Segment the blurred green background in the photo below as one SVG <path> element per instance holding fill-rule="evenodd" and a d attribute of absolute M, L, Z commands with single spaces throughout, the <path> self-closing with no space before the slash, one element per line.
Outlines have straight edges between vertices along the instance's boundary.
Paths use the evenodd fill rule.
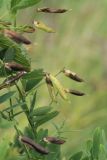
<path fill-rule="evenodd" d="M 28 24 L 32 24 L 34 19 L 42 21 L 53 27 L 56 31 L 56 33 L 52 34 L 45 33 L 39 30 L 36 30 L 36 33 L 29 37 L 33 43 L 29 49 L 32 62 L 32 68 L 44 68 L 45 71 L 55 74 L 59 71 L 64 67 L 70 69 L 78 74 L 85 79 L 85 83 L 77 83 L 61 75 L 58 77 L 64 86 L 70 88 L 82 91 L 86 93 L 86 96 L 82 97 L 71 96 L 69 97 L 70 101 L 66 102 L 59 98 L 58 104 L 54 104 L 55 108 L 61 112 L 58 118 L 54 119 L 53 122 L 60 125 L 64 120 L 65 123 L 62 136 L 67 138 L 67 142 L 62 148 L 65 156 L 71 153 L 75 152 L 82 147 L 86 139 L 90 137 L 90 135 L 95 127 L 100 126 L 105 129 L 106 133 L 107 133 L 107 92 L 107 19 L 107 0 L 58 0 L 44 0 L 35 7 L 27 9 L 18 13 L 18 23 L 22 24 L 26 23 Z M 47 7 L 64 8 L 72 9 L 73 10 L 66 13 L 58 15 L 59 14 L 50 14 L 36 13 L 36 7 L 43 7 L 45 6 Z M 50 101 L 49 93 L 48 92 L 47 87 L 48 86 L 44 85 L 39 88 L 37 99 L 38 106 L 47 105 Z M 1 139 L 5 135 L 12 139 L 13 135 L 13 131 L 11 127 L 5 122 L 1 120 L 0 135 Z M 50 122 L 46 125 L 43 126 L 46 127 L 50 130 L 50 134 L 55 134 L 55 129 L 52 123 Z M 21 120 L 21 126 L 26 125 L 22 118 L 18 120 Z"/>

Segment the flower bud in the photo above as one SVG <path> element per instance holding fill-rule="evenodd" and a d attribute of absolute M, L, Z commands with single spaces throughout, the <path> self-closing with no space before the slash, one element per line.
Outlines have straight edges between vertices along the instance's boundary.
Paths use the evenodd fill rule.
<path fill-rule="evenodd" d="M 52 143 L 60 145 L 65 143 L 65 140 L 60 139 L 56 137 L 45 137 L 44 136 L 43 141 Z"/>
<path fill-rule="evenodd" d="M 27 145 L 31 148 L 32 148 L 38 152 L 42 154 L 47 154 L 50 152 L 48 150 L 43 147 L 39 144 L 35 143 L 34 140 L 31 139 L 27 137 L 23 136 L 22 138 L 21 136 L 21 142 L 25 143 Z"/>
<path fill-rule="evenodd" d="M 66 76 L 78 82 L 83 82 L 85 81 L 76 74 L 76 73 L 66 69 L 64 69 L 63 72 L 65 75 Z"/>

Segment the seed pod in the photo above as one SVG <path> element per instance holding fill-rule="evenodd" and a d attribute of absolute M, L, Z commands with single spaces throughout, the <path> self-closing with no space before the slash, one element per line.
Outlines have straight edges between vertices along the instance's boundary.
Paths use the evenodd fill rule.
<path fill-rule="evenodd" d="M 65 92 L 68 93 L 78 96 L 84 96 L 85 94 L 85 93 L 75 90 L 69 89 L 65 89 Z"/>
<path fill-rule="evenodd" d="M 14 83 L 15 81 L 20 79 L 26 72 L 24 71 L 20 72 L 15 76 L 12 76 L 4 80 L 4 81 L 0 86 L 0 90 L 4 88 L 6 88 L 10 86 L 14 85 Z"/>
<path fill-rule="evenodd" d="M 49 33 L 55 33 L 55 31 L 51 28 L 46 25 L 42 22 L 38 21 L 34 21 L 34 24 L 37 28 Z"/>
<path fill-rule="evenodd" d="M 58 79 L 50 74 L 49 76 L 54 86 L 55 86 L 59 93 L 61 97 L 65 100 L 67 100 L 67 96 L 64 89 L 62 85 L 58 80 Z"/>
<path fill-rule="evenodd" d="M 16 71 L 27 71 L 27 69 L 22 65 L 15 62 L 11 62 L 9 63 L 5 63 L 5 68 L 6 68 L 11 71 L 11 70 Z"/>
<path fill-rule="evenodd" d="M 46 74 L 46 78 L 45 79 L 48 89 L 50 96 L 51 97 L 54 102 L 56 98 L 55 93 L 54 87 L 52 82 L 49 76 L 49 74 Z"/>
<path fill-rule="evenodd" d="M 78 82 L 83 82 L 85 81 L 76 74 L 76 73 L 66 69 L 64 69 L 63 72 L 65 75 L 66 76 Z"/>
<path fill-rule="evenodd" d="M 60 139 L 56 137 L 45 137 L 42 139 L 46 142 L 48 142 L 60 145 L 65 143 L 65 140 Z"/>
<path fill-rule="evenodd" d="M 5 37 L 6 36 L 18 43 L 23 43 L 27 45 L 31 44 L 31 41 L 30 41 L 26 38 L 18 33 L 14 31 L 8 30 L 6 30 L 8 29 L 4 30 Z"/>
<path fill-rule="evenodd" d="M 45 7 L 43 8 L 38 8 L 37 11 L 38 12 L 53 13 L 63 13 L 69 11 L 66 9 L 58 9 Z"/>
<path fill-rule="evenodd" d="M 5 80 L 4 83 L 8 85 L 10 85 L 16 81 L 17 80 L 21 78 L 26 72 L 24 71 L 20 72 L 15 76 L 12 76 Z"/>
<path fill-rule="evenodd" d="M 50 152 L 48 150 L 43 147 L 39 144 L 36 143 L 31 139 L 27 137 L 23 136 L 22 138 L 21 136 L 21 141 L 27 145 L 31 148 L 32 148 L 38 152 L 42 154 L 48 154 Z"/>

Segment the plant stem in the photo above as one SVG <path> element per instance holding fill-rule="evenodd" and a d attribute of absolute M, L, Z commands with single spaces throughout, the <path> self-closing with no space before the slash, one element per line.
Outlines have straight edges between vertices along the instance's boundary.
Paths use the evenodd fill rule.
<path fill-rule="evenodd" d="M 29 123 L 32 130 L 32 132 L 35 139 L 35 132 L 33 124 L 31 119 L 29 115 L 29 111 L 28 107 L 26 103 L 26 100 L 19 87 L 15 82 L 15 84 L 17 89 L 20 95 L 20 97 L 22 101 L 22 102 L 25 104 L 21 105 L 21 107 L 25 114 Z"/>

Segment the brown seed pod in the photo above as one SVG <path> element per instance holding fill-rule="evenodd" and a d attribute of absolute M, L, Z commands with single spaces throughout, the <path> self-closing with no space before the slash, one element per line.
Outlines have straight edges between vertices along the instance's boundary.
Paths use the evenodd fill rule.
<path fill-rule="evenodd" d="M 11 70 L 16 71 L 27 71 L 27 69 L 22 65 L 15 62 L 11 62 L 9 63 L 5 63 L 5 68 L 11 71 Z"/>
<path fill-rule="evenodd" d="M 4 81 L 6 85 L 7 84 L 10 85 L 10 84 L 15 82 L 17 80 L 21 78 L 26 72 L 24 71 L 20 72 L 15 76 L 12 76 Z"/>
<path fill-rule="evenodd" d="M 23 136 L 22 138 L 21 136 L 21 141 L 27 145 L 31 148 L 32 148 L 38 152 L 42 154 L 48 154 L 50 152 L 48 150 L 43 147 L 39 144 L 36 143 L 31 139 L 27 137 Z"/>
<path fill-rule="evenodd" d="M 31 41 L 30 41 L 26 38 L 18 33 L 17 32 L 5 29 L 4 32 L 5 36 L 6 36 L 18 43 L 23 43 L 27 45 L 31 44 Z"/>
<path fill-rule="evenodd" d="M 15 76 L 12 76 L 4 80 L 4 81 L 0 86 L 0 90 L 8 87 L 14 85 L 14 83 L 15 81 L 20 79 L 26 72 L 24 71 L 20 72 Z"/>
<path fill-rule="evenodd" d="M 76 73 L 66 69 L 65 69 L 62 71 L 65 75 L 66 76 L 78 82 L 83 82 L 85 81 L 76 74 Z"/>
<path fill-rule="evenodd" d="M 69 11 L 66 9 L 58 9 L 45 7 L 43 8 L 38 8 L 37 11 L 38 12 L 53 13 L 63 13 Z"/>
<path fill-rule="evenodd" d="M 58 138 L 56 137 L 45 137 L 44 136 L 43 141 L 52 143 L 60 145 L 65 143 L 66 141 Z"/>
<path fill-rule="evenodd" d="M 78 96 L 84 96 L 85 94 L 85 93 L 75 90 L 69 89 L 65 89 L 65 92 L 68 93 Z"/>

